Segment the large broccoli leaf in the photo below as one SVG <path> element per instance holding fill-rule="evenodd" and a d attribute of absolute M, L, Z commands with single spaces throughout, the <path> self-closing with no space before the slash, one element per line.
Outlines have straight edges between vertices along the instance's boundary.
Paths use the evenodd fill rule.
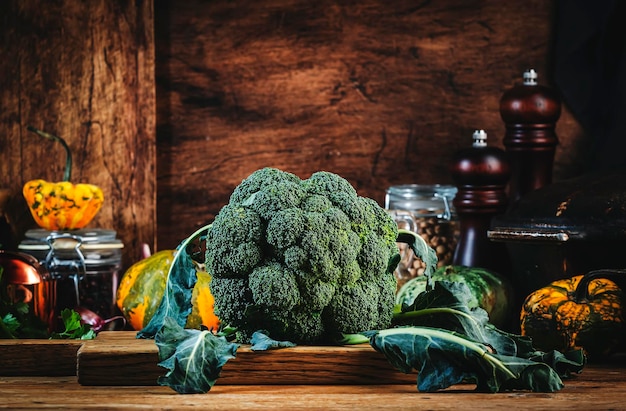
<path fill-rule="evenodd" d="M 184 327 L 188 317 L 192 309 L 192 295 L 193 289 L 197 280 L 196 265 L 188 251 L 189 246 L 209 229 L 210 225 L 206 225 L 198 230 L 186 239 L 178 246 L 176 254 L 173 260 L 168 273 L 165 291 L 159 306 L 150 321 L 142 330 L 137 333 L 137 338 L 154 338 L 156 334 L 163 325 L 166 318 L 173 318 L 179 326 Z"/>
<path fill-rule="evenodd" d="M 511 355 L 518 355 L 522 352 L 532 351 L 532 346 L 529 338 L 507 333 L 498 329 L 490 323 L 487 312 L 481 308 L 469 308 L 470 290 L 466 284 L 457 282 L 436 281 L 432 289 L 419 293 L 411 305 L 396 306 L 393 321 L 393 325 L 403 325 L 426 326 L 441 328 L 462 334 L 474 340 L 488 344 L 500 354 Z"/>
<path fill-rule="evenodd" d="M 159 377 L 157 384 L 170 387 L 180 394 L 195 393 L 204 393 L 210 390 L 218 378 L 222 368 L 227 361 L 235 357 L 238 345 L 227 341 L 224 336 L 217 336 L 206 330 L 184 329 L 172 318 L 166 317 L 163 325 L 155 336 L 155 342 L 159 349 L 159 366 L 168 369 L 167 375 Z"/>
<path fill-rule="evenodd" d="M 418 391 L 431 392 L 447 388 L 453 385 L 465 382 L 475 383 L 477 392 L 497 392 L 515 389 L 521 389 L 539 392 L 552 392 L 560 390 L 563 386 L 562 380 L 556 371 L 549 364 L 520 357 L 503 355 L 492 353 L 488 346 L 474 341 L 460 334 L 439 328 L 409 326 L 364 333 L 369 337 L 372 347 L 385 355 L 392 365 L 406 374 L 414 369 L 418 371 L 417 384 Z M 583 365 L 563 358 L 571 368 L 580 369 Z"/>
<path fill-rule="evenodd" d="M 467 302 L 469 290 L 466 284 L 441 281 L 436 281 L 433 288 L 419 294 L 412 304 L 396 308 L 394 323 L 398 328 L 362 333 L 370 338 L 370 344 L 385 355 L 392 365 L 405 373 L 414 369 L 418 370 L 418 390 L 423 391 L 435 391 L 462 382 L 473 382 L 477 384 L 477 390 L 489 392 L 516 389 L 550 392 L 558 390 L 563 386 L 562 379 L 582 370 L 585 360 L 582 350 L 571 351 L 565 354 L 555 351 L 544 353 L 534 349 L 530 338 L 502 331 L 489 323 L 487 313 L 481 308 L 469 308 Z"/>

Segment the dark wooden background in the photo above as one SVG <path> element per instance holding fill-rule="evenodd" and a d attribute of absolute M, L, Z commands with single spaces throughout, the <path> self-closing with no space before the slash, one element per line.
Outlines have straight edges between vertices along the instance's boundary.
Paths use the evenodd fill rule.
<path fill-rule="evenodd" d="M 34 0 L 9 0 L 0 2 L 0 143 L 2 155 L 0 163 L 0 187 L 11 189 L 12 194 L 7 213 L 13 227 L 15 241 L 19 241 L 25 230 L 35 226 L 21 194 L 23 183 L 39 177 L 52 182 L 61 181 L 65 162 L 65 154 L 62 147 L 27 131 L 26 126 L 31 125 L 63 137 L 72 148 L 74 161 L 72 182 L 96 184 L 102 188 L 105 196 L 105 204 L 90 226 L 116 229 L 126 246 L 126 262 L 138 258 L 141 241 L 152 243 L 156 233 L 156 173 L 153 3 L 149 1 L 88 1 L 66 0 L 41 2 Z"/>
<path fill-rule="evenodd" d="M 76 151 L 76 178 L 102 185 L 108 200 L 93 226 L 116 228 L 126 245 L 127 261 L 135 259 L 139 243 L 145 242 L 158 249 L 171 248 L 204 223 L 210 222 L 238 183 L 256 169 L 272 165 L 305 178 L 318 169 L 335 172 L 349 179 L 361 194 L 383 202 L 385 187 L 402 183 L 451 183 L 447 167 L 455 151 L 470 146 L 472 132 L 479 127 L 488 131 L 490 144 L 500 146 L 505 129 L 498 112 L 499 100 L 504 91 L 520 81 L 524 70 L 535 67 L 543 84 L 551 84 L 554 1 L 446 0 L 437 1 L 339 0 L 184 0 L 127 0 L 60 0 L 41 4 L 34 0 L 1 1 L 0 122 L 0 185 L 18 192 L 27 178 L 61 179 L 62 155 L 24 131 L 29 123 L 66 137 Z M 579 174 L 583 169 L 582 154 L 589 143 L 566 106 L 556 129 L 560 139 L 554 170 L 555 181 Z M 9 212 L 19 235 L 24 226 L 22 205 L 15 199 Z"/>

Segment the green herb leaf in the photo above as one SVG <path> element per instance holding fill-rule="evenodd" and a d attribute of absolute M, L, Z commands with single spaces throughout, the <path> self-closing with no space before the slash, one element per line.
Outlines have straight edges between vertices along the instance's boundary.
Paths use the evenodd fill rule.
<path fill-rule="evenodd" d="M 6 327 L 2 330 L 7 333 L 7 337 L 11 338 L 15 338 L 11 336 L 13 336 L 20 326 L 20 324 L 16 317 L 12 314 L 11 313 L 7 313 L 7 314 L 3 316 L 2 321 L 3 326 Z"/>
<path fill-rule="evenodd" d="M 167 375 L 159 377 L 157 384 L 170 387 L 180 394 L 195 393 L 205 393 L 210 390 L 219 376 L 222 368 L 227 361 L 235 357 L 238 345 L 227 341 L 225 337 L 216 336 L 207 330 L 184 329 L 172 318 L 166 316 L 162 327 L 154 337 L 159 350 L 159 366 L 168 369 Z"/>
<path fill-rule="evenodd" d="M 65 329 L 61 332 L 52 332 L 50 339 L 81 339 L 83 340 L 95 338 L 96 334 L 90 325 L 81 323 L 81 318 L 79 313 L 73 310 L 67 308 L 62 310 L 61 316 Z"/>

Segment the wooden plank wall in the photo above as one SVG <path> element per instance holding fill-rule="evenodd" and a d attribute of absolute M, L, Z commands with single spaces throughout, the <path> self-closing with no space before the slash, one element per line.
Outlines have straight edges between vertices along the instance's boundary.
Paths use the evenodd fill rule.
<path fill-rule="evenodd" d="M 523 71 L 532 67 L 540 73 L 542 83 L 549 84 L 553 1 L 447 0 L 443 1 L 333 0 L 237 0 L 189 1 L 155 0 L 156 34 L 157 125 L 158 247 L 171 248 L 201 225 L 212 220 L 235 186 L 254 170 L 266 166 L 278 167 L 304 177 L 322 169 L 342 174 L 356 186 L 359 193 L 383 202 L 386 186 L 403 183 L 451 183 L 447 168 L 454 151 L 470 146 L 472 132 L 479 127 L 488 131 L 491 143 L 500 146 L 505 127 L 499 117 L 499 100 L 503 92 L 521 80 Z M 561 139 L 555 166 L 555 180 L 580 171 L 579 153 L 585 139 L 566 109 L 557 129 Z"/>
<path fill-rule="evenodd" d="M 74 149 L 74 180 L 102 185 L 108 200 L 92 226 L 115 228 L 126 245 L 126 263 L 136 260 L 142 241 L 160 249 L 172 248 L 203 223 L 209 222 L 227 200 L 232 189 L 251 172 L 263 166 L 279 167 L 305 177 L 322 168 L 347 177 L 361 193 L 382 202 L 385 188 L 395 183 L 450 183 L 447 166 L 454 151 L 469 146 L 474 128 L 486 128 L 492 144 L 499 145 L 504 131 L 498 112 L 498 100 L 504 91 L 519 81 L 524 70 L 533 66 L 549 84 L 554 0 L 503 1 L 497 0 L 384 1 L 380 0 L 211 0 L 112 0 L 59 0 L 42 3 L 34 0 L 0 1 L 0 150 L 0 186 L 16 192 L 9 207 L 12 224 L 20 231 L 32 223 L 19 194 L 23 182 L 38 177 L 54 181 L 62 178 L 63 152 L 24 130 L 28 123 L 65 137 Z M 557 180 L 580 172 L 585 139 L 566 109 L 557 129 L 560 138 L 555 167 Z"/>
<path fill-rule="evenodd" d="M 69 0 L 42 2 L 34 0 L 9 0 L 0 2 L 0 145 L 2 156 L 0 163 L 0 188 L 10 188 L 12 195 L 7 213 L 13 227 L 15 241 L 19 241 L 25 230 L 35 226 L 21 195 L 21 187 L 28 180 L 40 178 L 53 182 L 61 181 L 65 162 L 65 154 L 61 146 L 45 140 L 26 130 L 28 124 L 63 137 L 72 149 L 74 162 L 72 181 L 76 183 L 88 182 L 100 186 L 104 190 L 105 204 L 89 227 L 114 228 L 126 246 L 125 263 L 139 258 L 140 243 L 154 244 L 156 233 L 156 166 L 153 2 L 140 0 L 89 1 Z"/>

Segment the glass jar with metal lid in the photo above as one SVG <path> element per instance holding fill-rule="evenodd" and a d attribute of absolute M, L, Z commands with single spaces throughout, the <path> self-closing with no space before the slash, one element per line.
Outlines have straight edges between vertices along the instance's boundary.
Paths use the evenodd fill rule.
<path fill-rule="evenodd" d="M 72 308 L 79 306 L 90 309 L 105 319 L 114 316 L 116 312 L 116 294 L 119 282 L 123 244 L 116 236 L 116 231 L 104 229 L 86 229 L 71 231 L 49 231 L 40 229 L 26 231 L 25 238 L 18 246 L 19 251 L 30 254 L 38 259 L 46 268 L 57 284 L 57 312 L 61 312 L 62 308 Z"/>
<path fill-rule="evenodd" d="M 433 185 L 407 184 L 388 187 L 385 198 L 385 208 L 395 220 L 400 228 L 408 229 L 420 235 L 436 252 L 438 259 L 438 267 L 451 263 L 458 238 L 458 221 L 452 202 L 458 189 L 451 185 Z M 404 244 L 399 244 L 402 259 L 395 273 L 398 280 L 398 289 L 409 279 L 424 273 L 424 263 L 413 255 Z"/>

